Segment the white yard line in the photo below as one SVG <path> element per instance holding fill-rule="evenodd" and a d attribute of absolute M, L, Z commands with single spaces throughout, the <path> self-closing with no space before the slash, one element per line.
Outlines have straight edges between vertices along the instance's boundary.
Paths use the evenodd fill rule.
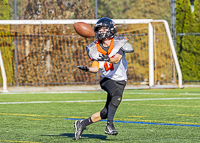
<path fill-rule="evenodd" d="M 0 104 L 26 104 L 41 103 L 68 103 L 83 102 L 104 102 L 107 100 L 75 100 L 73 101 L 36 101 L 20 102 L 0 102 Z M 187 98 L 156 98 L 140 99 L 124 99 L 121 101 L 143 101 L 147 100 L 145 101 L 152 100 L 189 100 L 196 99 L 200 99 L 200 97 L 189 97 Z"/>
<path fill-rule="evenodd" d="M 200 93 L 179 93 L 179 95 L 200 95 Z"/>
<path fill-rule="evenodd" d="M 124 94 L 148 94 L 146 95 L 151 94 L 153 95 L 158 94 L 160 95 L 167 94 L 169 93 L 147 93 L 139 92 L 141 93 L 137 92 L 124 92 Z"/>
<path fill-rule="evenodd" d="M 89 94 L 96 93 L 94 94 L 98 93 L 102 93 L 104 91 L 60 91 L 60 92 L 53 91 L 51 92 L 14 92 L 0 93 L 0 95 L 9 94 L 57 94 L 72 93 L 91 93 Z M 141 92 L 124 92 L 124 94 L 136 94 L 151 95 L 159 95 L 172 94 L 187 95 L 200 95 L 200 93 L 172 93 L 174 92 L 170 93 L 157 93 Z"/>
<path fill-rule="evenodd" d="M 59 92 L 53 91 L 51 92 L 10 92 L 4 93 L 0 93 L 0 95 L 3 94 L 57 94 L 70 93 L 87 93 L 89 92 L 81 91 L 67 91 Z"/>
<path fill-rule="evenodd" d="M 187 100 L 196 99 L 200 99 L 200 97 L 187 97 L 185 98 L 154 98 L 140 99 L 124 99 L 121 101 L 143 101 L 148 100 L 146 101 L 151 100 Z"/>

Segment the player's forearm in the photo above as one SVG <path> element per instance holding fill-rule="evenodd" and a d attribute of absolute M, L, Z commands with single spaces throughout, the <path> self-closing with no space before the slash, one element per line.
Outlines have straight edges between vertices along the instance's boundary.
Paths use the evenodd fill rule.
<path fill-rule="evenodd" d="M 117 63 L 121 60 L 122 56 L 122 55 L 117 54 L 113 57 L 109 59 L 111 60 L 109 62 L 116 64 Z"/>
<path fill-rule="evenodd" d="M 99 68 L 95 66 L 91 67 L 89 67 L 89 72 L 94 73 L 98 72 Z"/>
<path fill-rule="evenodd" d="M 118 58 L 110 58 L 110 61 L 108 62 L 116 64 L 117 63 L 120 61 Z"/>

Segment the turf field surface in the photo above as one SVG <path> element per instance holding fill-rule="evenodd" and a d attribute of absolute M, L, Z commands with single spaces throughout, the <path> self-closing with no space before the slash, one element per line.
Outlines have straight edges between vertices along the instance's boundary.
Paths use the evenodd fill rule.
<path fill-rule="evenodd" d="M 111 136 L 104 134 L 106 119 L 88 126 L 88 129 L 84 131 L 81 140 L 74 140 L 74 121 L 89 117 L 94 113 L 102 109 L 105 103 L 106 96 L 106 92 L 96 92 L 60 93 L 53 92 L 55 93 L 18 93 L 0 93 L 0 128 L 0 142 L 38 143 L 48 143 L 85 142 L 134 142 L 143 143 L 162 142 L 166 143 L 171 142 L 182 142 L 180 143 L 189 142 L 194 143 L 200 140 L 199 134 L 200 126 L 199 116 L 200 98 L 200 88 L 187 88 L 183 89 L 167 89 L 163 90 L 159 89 L 143 90 L 127 90 L 124 92 L 123 99 L 116 113 L 114 124 L 119 134 L 116 136 Z"/>

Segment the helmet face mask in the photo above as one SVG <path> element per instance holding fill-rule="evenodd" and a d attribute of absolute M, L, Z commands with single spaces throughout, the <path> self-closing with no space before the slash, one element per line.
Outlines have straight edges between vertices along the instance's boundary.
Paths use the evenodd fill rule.
<path fill-rule="evenodd" d="M 103 18 L 102 18 L 99 20 L 97 22 L 94 28 L 95 35 L 97 40 L 102 40 L 107 38 L 111 38 L 115 37 L 115 35 L 117 31 L 117 29 L 114 22 L 110 19 L 105 17 Z M 104 30 L 104 31 L 102 30 L 103 28 Z"/>

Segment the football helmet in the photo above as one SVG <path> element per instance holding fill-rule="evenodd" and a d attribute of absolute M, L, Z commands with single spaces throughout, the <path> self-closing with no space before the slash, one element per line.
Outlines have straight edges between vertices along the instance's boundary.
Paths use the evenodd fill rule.
<path fill-rule="evenodd" d="M 111 38 L 115 37 L 115 35 L 117 31 L 117 29 L 115 23 L 110 18 L 104 17 L 100 19 L 99 19 L 95 25 L 94 28 L 95 36 L 97 40 L 102 40 L 106 38 Z M 107 30 L 106 33 L 99 32 L 99 28 L 100 28 L 102 27 L 106 27 Z"/>

